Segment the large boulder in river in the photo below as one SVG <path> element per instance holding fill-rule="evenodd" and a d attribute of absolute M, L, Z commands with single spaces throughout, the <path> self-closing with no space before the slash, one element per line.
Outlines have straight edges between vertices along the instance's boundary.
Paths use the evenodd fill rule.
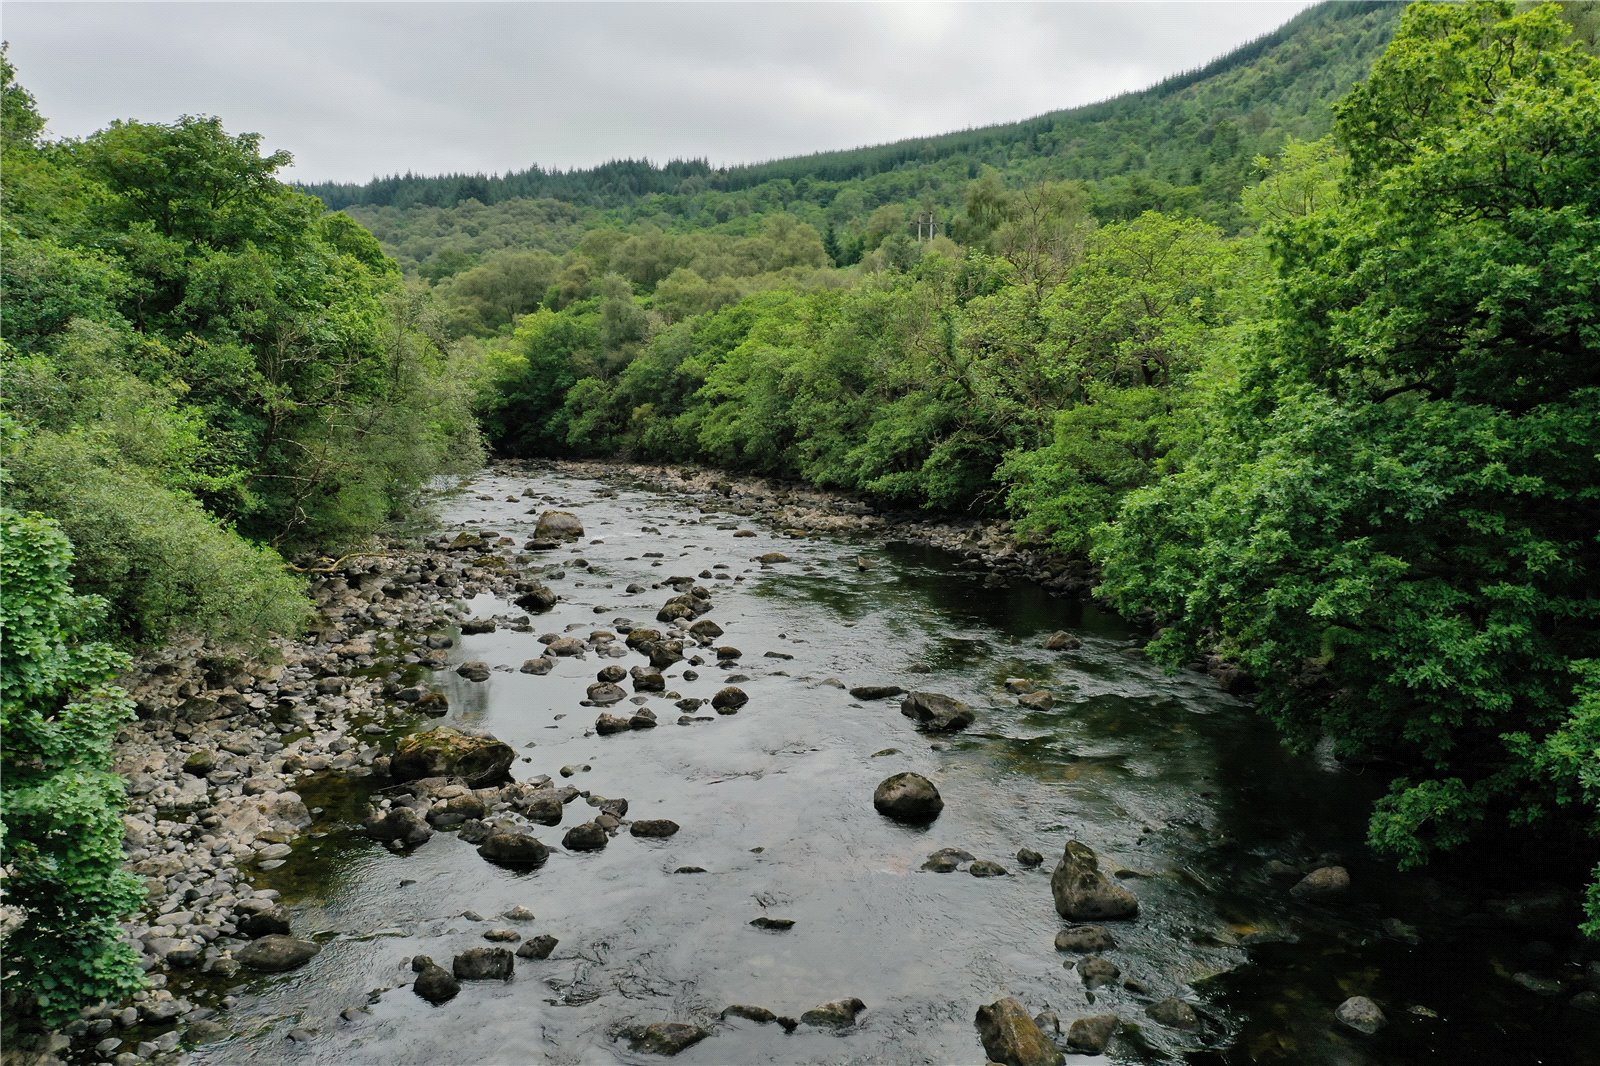
<path fill-rule="evenodd" d="M 507 781 L 516 754 L 510 746 L 492 736 L 471 734 L 449 727 L 441 727 L 431 731 L 409 735 L 400 741 L 390 763 L 390 774 L 399 782 L 431 777 L 460 777 L 471 788 L 481 788 Z"/>
<path fill-rule="evenodd" d="M 409 847 L 420 845 L 431 837 L 433 830 L 422 814 L 408 807 L 398 806 L 385 810 L 372 810 L 365 821 L 364 826 L 370 837 L 383 842 L 394 842 Z"/>
<path fill-rule="evenodd" d="M 455 956 L 452 962 L 453 975 L 459 980 L 510 980 L 514 971 L 513 953 L 507 948 L 473 947 Z"/>
<path fill-rule="evenodd" d="M 492 832 L 478 848 L 481 857 L 494 864 L 513 869 L 528 869 L 542 865 L 548 859 L 549 849 L 536 838 L 528 834 L 511 831 Z"/>
<path fill-rule="evenodd" d="M 525 591 L 513 601 L 516 606 L 533 613 L 543 613 L 553 608 L 560 598 L 549 588 L 540 583 Z"/>
<path fill-rule="evenodd" d="M 886 779 L 875 789 L 874 806 L 879 813 L 896 821 L 912 824 L 926 824 L 937 818 L 944 806 L 942 799 L 934 785 L 927 778 L 912 772 L 902 772 Z"/>
<path fill-rule="evenodd" d="M 298 968 L 320 952 L 320 947 L 313 942 L 286 935 L 276 934 L 262 937 L 237 950 L 234 957 L 242 966 L 264 972 L 281 972 Z"/>
<path fill-rule="evenodd" d="M 974 713 L 968 704 L 947 695 L 927 692 L 911 692 L 902 700 L 901 711 L 903 715 L 916 721 L 921 728 L 929 732 L 954 732 L 965 728 L 974 721 Z"/>
<path fill-rule="evenodd" d="M 1057 1066 L 1064 1061 L 1064 1056 L 1053 1044 L 1019 1001 L 1012 997 L 1004 997 L 996 1002 L 979 1008 L 974 1019 L 989 1061 L 1015 1066 Z"/>
<path fill-rule="evenodd" d="M 1092 849 L 1078 841 L 1071 841 L 1065 847 L 1062 859 L 1052 874 L 1051 886 L 1056 908 L 1060 915 L 1072 921 L 1091 921 L 1134 918 L 1139 910 L 1138 900 L 1127 889 L 1113 883 L 1099 870 L 1098 857 Z"/>
<path fill-rule="evenodd" d="M 570 541 L 584 536 L 584 529 L 580 520 L 573 513 L 562 511 L 546 511 L 539 517 L 534 533 L 534 540 Z"/>

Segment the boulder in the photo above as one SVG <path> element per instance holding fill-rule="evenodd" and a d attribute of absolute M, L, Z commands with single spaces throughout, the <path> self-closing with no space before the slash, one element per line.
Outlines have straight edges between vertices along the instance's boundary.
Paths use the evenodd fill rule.
<path fill-rule="evenodd" d="M 710 1030 L 684 1023 L 658 1022 L 627 1029 L 626 1034 L 631 1050 L 642 1053 L 665 1056 L 673 1056 L 692 1046 L 710 1035 Z"/>
<path fill-rule="evenodd" d="M 903 695 L 907 692 L 903 687 L 892 685 L 863 685 L 849 688 L 849 694 L 854 698 L 866 701 L 879 700 Z"/>
<path fill-rule="evenodd" d="M 547 860 L 549 853 L 548 848 L 536 838 L 528 834 L 512 831 L 498 831 L 490 834 L 479 846 L 478 851 L 481 857 L 490 862 L 507 868 L 524 869 L 540 866 Z"/>
<path fill-rule="evenodd" d="M 696 622 L 689 627 L 689 633 L 698 640 L 705 641 L 714 640 L 724 634 L 724 630 L 715 622 L 709 619 L 703 619 Z"/>
<path fill-rule="evenodd" d="M 1304 899 L 1325 899 L 1343 895 L 1350 887 L 1350 876 L 1343 866 L 1327 866 L 1313 870 L 1293 886 L 1290 890 L 1291 895 Z"/>
<path fill-rule="evenodd" d="M 1121 976 L 1120 968 L 1114 963 L 1100 955 L 1088 955 L 1078 961 L 1076 969 L 1086 988 L 1091 990 L 1108 985 L 1114 985 Z"/>
<path fill-rule="evenodd" d="M 607 706 L 624 701 L 627 697 L 627 692 L 616 684 L 606 681 L 589 684 L 586 693 L 588 700 L 596 706 Z"/>
<path fill-rule="evenodd" d="M 633 822 L 630 828 L 630 832 L 634 837 L 657 838 L 670 837 L 678 832 L 680 828 L 676 822 L 665 819 L 646 819 Z"/>
<path fill-rule="evenodd" d="M 1070 1049 L 1093 1055 L 1102 1054 L 1119 1024 L 1119 1018 L 1115 1013 L 1075 1019 L 1069 1028 L 1067 1036 L 1067 1044 Z"/>
<path fill-rule="evenodd" d="M 568 830 L 563 839 L 563 846 L 569 851 L 598 851 L 606 847 L 609 839 L 604 829 L 595 822 L 591 821 L 575 826 Z"/>
<path fill-rule="evenodd" d="M 607 713 L 598 716 L 595 725 L 595 730 L 599 735 L 606 736 L 628 731 L 631 727 L 629 719 Z"/>
<path fill-rule="evenodd" d="M 237 927 L 240 935 L 253 939 L 274 935 L 288 935 L 290 931 L 290 915 L 286 908 L 277 903 L 265 910 L 243 914 L 238 920 Z"/>
<path fill-rule="evenodd" d="M 413 847 L 425 842 L 431 837 L 433 830 L 424 817 L 414 809 L 407 807 L 393 807 L 384 811 L 375 810 L 369 813 L 364 825 L 368 835 L 377 840 L 387 842 L 396 842 L 404 846 Z"/>
<path fill-rule="evenodd" d="M 237 950 L 233 956 L 241 965 L 254 970 L 265 972 L 283 972 L 301 967 L 320 952 L 320 947 L 313 942 L 286 935 L 275 934 L 262 937 Z"/>
<path fill-rule="evenodd" d="M 964 702 L 942 694 L 926 692 L 911 692 L 902 700 L 901 711 L 903 715 L 916 721 L 919 727 L 929 732 L 954 732 L 966 728 L 975 720 L 971 707 Z"/>
<path fill-rule="evenodd" d="M 456 670 L 457 674 L 469 681 L 478 682 L 486 681 L 491 673 L 491 668 L 487 662 L 480 660 L 470 660 L 460 664 Z"/>
<path fill-rule="evenodd" d="M 972 864 L 968 872 L 975 877 L 984 878 L 1008 876 L 1008 871 L 998 864 L 988 860 L 978 860 Z"/>
<path fill-rule="evenodd" d="M 562 542 L 576 540 L 584 535 L 584 528 L 577 516 L 569 512 L 552 510 L 544 512 L 538 519 L 534 533 L 534 539 Z"/>
<path fill-rule="evenodd" d="M 554 660 L 540 655 L 540 657 L 526 659 L 519 669 L 523 673 L 537 675 L 546 675 L 554 668 L 555 664 Z"/>
<path fill-rule="evenodd" d="M 573 637 L 561 636 L 547 644 L 547 654 L 565 657 L 582 656 L 586 650 L 585 642 Z"/>
<path fill-rule="evenodd" d="M 459 980 L 510 980 L 514 970 L 514 957 L 510 949 L 497 947 L 473 947 L 455 956 L 452 963 L 453 975 Z"/>
<path fill-rule="evenodd" d="M 1051 886 L 1056 908 L 1061 916 L 1073 921 L 1129 919 L 1138 916 L 1139 902 L 1127 889 L 1113 883 L 1099 870 L 1097 856 L 1092 849 L 1078 841 L 1071 841 L 1065 847 L 1062 859 L 1052 873 Z"/>
<path fill-rule="evenodd" d="M 428 732 L 413 734 L 400 741 L 390 763 L 390 773 L 398 782 L 430 777 L 460 777 L 470 788 L 481 788 L 509 780 L 509 770 L 515 758 L 513 748 L 494 737 L 473 735 L 450 727 L 441 727 Z"/>
<path fill-rule="evenodd" d="M 1116 949 L 1117 945 L 1112 935 L 1104 927 L 1092 925 L 1081 925 L 1067 928 L 1057 933 L 1055 940 L 1056 951 L 1079 953 L 1092 953 Z"/>
<path fill-rule="evenodd" d="M 1375 1034 L 1387 1024 L 1387 1019 L 1375 1002 L 1365 996 L 1354 996 L 1341 1003 L 1335 1012 L 1336 1019 L 1345 1026 L 1368 1035 Z"/>
<path fill-rule="evenodd" d="M 777 1016 L 771 1011 L 763 1007 L 739 1004 L 734 1004 L 724 1009 L 719 1016 L 723 1020 L 730 1018 L 741 1018 L 761 1024 L 767 1024 L 777 1020 Z"/>
<path fill-rule="evenodd" d="M 942 799 L 934 785 L 927 778 L 912 772 L 902 772 L 886 779 L 877 786 L 874 795 L 874 807 L 879 813 L 896 821 L 911 824 L 926 824 L 936 819 L 944 807 Z"/>
<path fill-rule="evenodd" d="M 732 714 L 747 704 L 749 697 L 742 689 L 733 686 L 729 686 L 720 690 L 712 697 L 711 704 L 714 709 L 723 714 Z"/>
<path fill-rule="evenodd" d="M 854 1025 L 858 1014 L 865 1009 L 865 1005 L 858 997 L 833 1001 L 819 1005 L 801 1014 L 800 1021 L 809 1025 L 826 1028 L 846 1028 Z"/>
<path fill-rule="evenodd" d="M 1064 1061 L 1064 1057 L 1018 1000 L 1012 997 L 1005 997 L 978 1009 L 975 1022 L 986 1054 L 991 1061 L 1009 1066 L 1057 1066 Z"/>
<path fill-rule="evenodd" d="M 1190 1031 L 1200 1027 L 1200 1018 L 1192 1006 L 1186 1002 L 1175 997 L 1169 997 L 1147 1007 L 1146 1014 L 1153 1020 L 1166 1027 L 1182 1031 Z"/>
<path fill-rule="evenodd" d="M 539 584 L 524 592 L 515 598 L 513 602 L 517 606 L 532 613 L 543 613 L 553 608 L 560 599 L 549 587 Z"/>
<path fill-rule="evenodd" d="M 923 864 L 921 868 L 926 871 L 938 873 L 946 873 L 955 871 L 963 863 L 973 861 L 974 857 L 971 853 L 955 848 L 943 848 L 931 854 Z"/>
<path fill-rule="evenodd" d="M 413 985 L 414 993 L 429 1002 L 436 1005 L 447 1001 L 459 994 L 461 985 L 454 975 L 440 966 L 429 961 L 418 972 Z"/>
<path fill-rule="evenodd" d="M 547 959 L 559 942 L 557 938 L 547 935 L 542 935 L 530 939 L 521 945 L 516 952 L 517 957 L 533 960 L 542 960 Z"/>
<path fill-rule="evenodd" d="M 1042 645 L 1045 650 L 1057 651 L 1064 650 L 1072 650 L 1081 647 L 1081 639 L 1074 635 L 1065 631 L 1055 631 L 1046 637 Z"/>

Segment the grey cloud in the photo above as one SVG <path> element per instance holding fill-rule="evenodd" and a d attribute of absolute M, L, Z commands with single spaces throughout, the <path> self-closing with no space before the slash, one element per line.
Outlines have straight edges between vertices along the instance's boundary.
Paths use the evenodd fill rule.
<path fill-rule="evenodd" d="M 23 82 L 36 96 L 56 136 L 83 136 L 119 117 L 168 122 L 182 113 L 220 114 L 230 129 L 262 132 L 269 146 L 294 152 L 296 178 L 362 180 L 376 173 L 468 171 L 581 166 L 619 157 L 704 158 L 727 164 L 860 145 L 1021 118 L 1116 95 L 1205 62 L 1293 17 L 1309 0 L 1270 3 L 834 4 L 226 4 L 117 4 L 7 3 L 3 30 Z"/>

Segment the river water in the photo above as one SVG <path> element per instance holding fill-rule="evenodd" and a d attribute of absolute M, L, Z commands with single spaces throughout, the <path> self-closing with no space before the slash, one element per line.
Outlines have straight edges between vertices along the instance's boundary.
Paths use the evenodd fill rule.
<path fill-rule="evenodd" d="M 1142 658 L 1139 635 L 1119 618 L 1024 587 L 997 588 L 951 553 L 856 538 L 788 535 L 756 519 L 638 485 L 543 471 L 530 478 L 483 475 L 444 509 L 445 528 L 491 530 L 524 541 L 547 506 L 577 512 L 587 536 L 530 564 L 562 565 L 561 602 L 532 629 L 462 637 L 451 655 L 504 667 L 477 684 L 444 670 L 428 676 L 453 708 L 437 723 L 491 731 L 518 751 L 517 778 L 587 765 L 566 784 L 630 802 L 629 818 L 672 818 L 683 830 L 666 841 L 619 835 L 598 854 L 560 851 L 560 834 L 594 813 L 578 798 L 559 827 L 536 831 L 555 851 L 543 868 L 521 874 L 490 865 L 449 831 L 402 856 L 365 839 L 358 826 L 372 782 L 326 782 L 305 794 L 325 810 L 316 837 L 258 883 L 281 889 L 300 933 L 316 933 L 325 950 L 301 971 L 247 982 L 224 1020 L 235 1036 L 196 1051 L 198 1063 L 649 1063 L 616 1037 L 625 1026 L 654 1021 L 712 1022 L 727 1004 L 754 1004 L 791 1016 L 826 1001 L 857 996 L 867 1005 L 856 1028 L 837 1033 L 732 1020 L 674 1060 L 685 1063 L 965 1063 L 985 1060 L 972 1020 L 976 1007 L 1008 994 L 1063 1018 L 1116 1011 L 1126 1023 L 1107 1053 L 1114 1062 L 1354 1064 L 1600 1062 L 1595 1021 L 1509 981 L 1527 939 L 1484 922 L 1464 931 L 1448 882 L 1396 875 L 1361 852 L 1364 813 L 1379 783 L 1282 750 L 1254 712 L 1198 674 L 1169 675 Z M 703 572 L 726 643 L 744 652 L 732 670 L 708 661 L 690 682 L 681 663 L 666 672 L 673 693 L 708 698 L 735 673 L 751 700 L 738 714 L 679 726 L 672 698 L 653 698 L 660 728 L 600 738 L 581 699 L 601 666 L 643 660 L 562 659 L 548 677 L 516 673 L 543 633 L 648 626 L 672 591 L 659 581 Z M 1147 990 L 1086 989 L 1059 952 L 1048 875 L 1068 839 L 1088 842 L 1142 902 L 1141 918 L 1114 925 L 1113 961 Z M 404 986 L 417 953 L 448 963 L 519 903 L 538 915 L 518 932 L 560 939 L 548 960 L 519 960 L 511 983 L 467 982 L 455 1000 L 432 1008 Z M 836 684 L 892 683 L 959 696 L 978 711 L 975 726 L 951 738 L 920 735 L 892 701 L 856 701 Z M 934 780 L 947 806 L 930 828 L 905 828 L 874 813 L 875 784 L 904 769 Z M 1336 859 L 1351 869 L 1352 892 L 1336 905 L 1299 903 L 1267 868 L 1272 859 L 1309 867 Z M 1340 1028 L 1332 1010 L 1355 993 L 1375 998 L 1392 1023 L 1374 1038 Z M 1006 866 L 1005 878 L 921 871 L 928 853 L 950 846 Z M 1206 1020 L 1200 1033 L 1178 1034 L 1145 1018 L 1144 1005 L 1171 994 L 1188 999 Z M 1003 685 L 1019 675 L 1055 692 L 1053 710 L 1025 710 Z M 1083 639 L 1076 651 L 1043 651 L 1043 636 L 1063 628 Z M 486 596 L 469 605 L 476 616 L 523 614 Z M 761 915 L 795 920 L 785 933 L 750 926 Z M 1043 868 L 1023 868 L 1019 847 L 1045 853 Z M 763 568 L 753 557 L 781 550 L 790 561 Z"/>

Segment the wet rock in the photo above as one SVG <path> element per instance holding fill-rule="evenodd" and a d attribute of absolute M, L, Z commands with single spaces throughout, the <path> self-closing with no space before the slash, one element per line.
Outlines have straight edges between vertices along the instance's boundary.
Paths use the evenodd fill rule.
<path fill-rule="evenodd" d="M 526 660 L 520 667 L 520 672 L 527 674 L 540 675 L 548 674 L 555 665 L 554 660 L 542 656 Z"/>
<path fill-rule="evenodd" d="M 1387 1019 L 1375 1002 L 1365 996 L 1354 996 L 1341 1003 L 1335 1012 L 1336 1019 L 1345 1026 L 1368 1035 L 1375 1034 L 1387 1024 Z"/>
<path fill-rule="evenodd" d="M 428 732 L 413 734 L 400 740 L 390 764 L 391 775 L 400 782 L 430 777 L 460 777 L 470 788 L 481 788 L 509 780 L 509 769 L 516 757 L 509 745 L 493 737 L 472 735 L 450 727 L 441 727 Z"/>
<path fill-rule="evenodd" d="M 491 668 L 487 662 L 480 660 L 470 660 L 460 664 L 454 672 L 469 681 L 478 682 L 486 681 L 491 673 Z"/>
<path fill-rule="evenodd" d="M 776 1021 L 777 1017 L 773 1012 L 763 1007 L 738 1004 L 728 1006 L 718 1016 L 725 1020 L 729 1018 L 741 1018 L 761 1024 L 768 1024 Z"/>
<path fill-rule="evenodd" d="M 929 732 L 954 732 L 965 728 L 975 720 L 971 707 L 964 702 L 942 694 L 927 692 L 911 692 L 904 697 L 901 706 L 901 714 L 917 722 L 919 727 Z"/>
<path fill-rule="evenodd" d="M 1057 1066 L 1064 1061 L 1064 1057 L 1018 1000 L 1012 997 L 1005 997 L 978 1009 L 975 1021 L 986 1055 L 993 1062 L 1017 1066 Z"/>
<path fill-rule="evenodd" d="M 521 940 L 521 934 L 511 928 L 495 928 L 487 930 L 483 933 L 483 938 L 489 941 L 499 943 L 514 943 Z"/>
<path fill-rule="evenodd" d="M 1524 971 L 1512 975 L 1512 981 L 1520 987 L 1537 995 L 1548 997 L 1553 997 L 1558 995 L 1564 990 L 1561 982 L 1552 978 L 1530 972 Z"/>
<path fill-rule="evenodd" d="M 520 922 L 527 922 L 535 920 L 536 914 L 530 909 L 524 905 L 519 904 L 501 913 L 501 917 L 511 921 Z"/>
<path fill-rule="evenodd" d="M 542 825 L 551 826 L 559 824 L 564 814 L 565 804 L 560 796 L 553 790 L 544 790 L 544 794 L 537 794 L 529 799 L 525 804 L 517 804 L 522 814 L 531 821 Z"/>
<path fill-rule="evenodd" d="M 1328 866 L 1313 870 L 1291 888 L 1289 893 L 1298 898 L 1315 900 L 1333 898 L 1343 895 L 1350 887 L 1350 876 L 1343 866 Z"/>
<path fill-rule="evenodd" d="M 450 971 L 434 962 L 429 962 L 426 967 L 422 967 L 410 989 L 435 1007 L 461 994 L 461 983 Z"/>
<path fill-rule="evenodd" d="M 586 649 L 585 643 L 577 638 L 562 636 L 549 643 L 547 647 L 547 654 L 562 657 L 569 657 L 582 656 Z"/>
<path fill-rule="evenodd" d="M 743 690 L 732 686 L 720 690 L 712 697 L 711 704 L 714 709 L 723 714 L 730 714 L 745 706 L 748 702 L 749 697 Z"/>
<path fill-rule="evenodd" d="M 636 1052 L 665 1056 L 673 1056 L 687 1049 L 710 1035 L 710 1031 L 700 1027 L 682 1023 L 659 1022 L 641 1026 L 636 1026 L 625 1031 L 630 1047 Z"/>
<path fill-rule="evenodd" d="M 1031 678 L 1011 677 L 1004 680 L 1004 686 L 1008 692 L 1017 695 L 1035 692 L 1037 686 Z"/>
<path fill-rule="evenodd" d="M 496 632 L 497 623 L 492 619 L 470 619 L 461 623 L 461 634 L 466 635 L 477 635 Z"/>
<path fill-rule="evenodd" d="M 800 1019 L 801 1023 L 824 1028 L 845 1028 L 853 1026 L 859 1013 L 866 1009 L 864 1004 L 858 997 L 833 1001 L 819 1005 L 803 1013 Z"/>
<path fill-rule="evenodd" d="M 1113 883 L 1099 871 L 1097 855 L 1092 849 L 1078 841 L 1071 841 L 1065 846 L 1062 859 L 1052 873 L 1051 886 L 1056 908 L 1061 916 L 1073 921 L 1130 919 L 1137 916 L 1139 909 L 1138 901 L 1128 889 Z"/>
<path fill-rule="evenodd" d="M 1023 867 L 1031 868 L 1041 866 L 1044 860 L 1043 856 L 1038 852 L 1027 848 L 1023 848 L 1018 851 L 1016 855 L 1018 861 Z"/>
<path fill-rule="evenodd" d="M 599 715 L 596 720 L 595 729 L 598 734 L 604 736 L 625 732 L 631 729 L 630 719 L 607 713 Z"/>
<path fill-rule="evenodd" d="M 1089 955 L 1079 960 L 1075 967 L 1086 988 L 1091 990 L 1108 985 L 1114 985 L 1121 976 L 1120 968 L 1109 960 L 1100 955 Z"/>
<path fill-rule="evenodd" d="M 452 962 L 453 975 L 459 980 L 510 980 L 514 971 L 513 953 L 509 949 L 494 947 L 473 947 L 455 956 Z"/>
<path fill-rule="evenodd" d="M 1120 1018 L 1114 1013 L 1075 1019 L 1069 1028 L 1067 1036 L 1067 1044 L 1070 1049 L 1093 1055 L 1102 1054 L 1119 1025 Z"/>
<path fill-rule="evenodd" d="M 646 708 L 641 708 L 630 717 L 628 721 L 629 729 L 638 730 L 654 728 L 659 724 L 654 712 Z"/>
<path fill-rule="evenodd" d="M 654 692 L 658 693 L 666 691 L 666 679 L 658 670 L 652 669 L 636 668 L 632 675 L 632 681 L 635 692 L 640 693 Z"/>
<path fill-rule="evenodd" d="M 699 874 L 707 872 L 704 867 L 689 865 L 685 865 L 677 868 L 673 871 L 676 874 Z"/>
<path fill-rule="evenodd" d="M 183 766 L 184 772 L 199 777 L 204 777 L 216 769 L 218 761 L 217 752 L 205 749 L 201 749 L 190 754 L 185 760 Z"/>
<path fill-rule="evenodd" d="M 289 911 L 281 905 L 275 904 L 266 910 L 243 914 L 237 922 L 238 933 L 245 937 L 256 939 L 270 935 L 287 935 L 291 932 Z"/>
<path fill-rule="evenodd" d="M 627 692 L 616 684 L 608 682 L 598 682 L 587 687 L 586 693 L 588 700 L 599 706 L 606 706 L 620 702 L 627 698 Z"/>
<path fill-rule="evenodd" d="M 968 872 L 973 876 L 983 878 L 1008 876 L 1008 870 L 996 863 L 986 860 L 978 860 L 970 867 Z"/>
<path fill-rule="evenodd" d="M 963 863 L 972 861 L 975 857 L 970 853 L 960 849 L 952 848 L 943 848 L 929 855 L 921 868 L 926 871 L 941 873 L 953 872 Z"/>
<path fill-rule="evenodd" d="M 596 677 L 598 682 L 618 683 L 628 678 L 628 671 L 619 665 L 613 664 L 605 667 L 598 671 Z"/>
<path fill-rule="evenodd" d="M 1113 950 L 1117 945 L 1111 933 L 1103 927 L 1094 925 L 1078 925 L 1059 931 L 1055 938 L 1055 947 L 1057 951 L 1077 953 L 1092 953 Z"/>
<path fill-rule="evenodd" d="M 441 717 L 449 712 L 449 700 L 443 692 L 431 691 L 422 695 L 414 704 L 414 708 L 417 712 L 434 717 Z"/>
<path fill-rule="evenodd" d="M 1200 1027 L 1200 1018 L 1192 1006 L 1186 1002 L 1175 997 L 1168 997 L 1146 1008 L 1146 1015 L 1163 1026 L 1182 1031 L 1191 1031 Z"/>
<path fill-rule="evenodd" d="M 886 779 L 877 786 L 874 795 L 874 807 L 879 813 L 896 821 L 909 824 L 926 824 L 936 819 L 944 806 L 942 799 L 934 785 L 927 778 L 912 772 L 902 772 Z"/>
<path fill-rule="evenodd" d="M 570 828 L 563 838 L 563 845 L 567 850 L 580 852 L 601 850 L 607 846 L 609 838 L 601 826 L 592 821 Z"/>
<path fill-rule="evenodd" d="M 666 819 L 645 819 L 633 822 L 630 828 L 630 832 L 634 837 L 657 838 L 670 837 L 678 832 L 680 828 L 676 822 Z"/>
<path fill-rule="evenodd" d="M 262 937 L 239 949 L 234 954 L 234 958 L 244 967 L 263 972 L 282 972 L 299 968 L 320 952 L 320 947 L 313 942 L 286 935 L 275 934 Z"/>
<path fill-rule="evenodd" d="M 683 642 L 676 640 L 663 640 L 650 643 L 647 652 L 651 665 L 658 670 L 665 669 L 683 660 Z"/>
<path fill-rule="evenodd" d="M 748 923 L 755 928 L 772 931 L 785 931 L 792 928 L 796 924 L 794 920 L 783 918 L 774 918 L 762 916 L 752 920 Z"/>
<path fill-rule="evenodd" d="M 732 663 L 742 657 L 743 653 L 740 649 L 730 646 L 719 646 L 714 649 L 717 658 L 719 662 L 723 662 Z"/>
<path fill-rule="evenodd" d="M 781 552 L 773 551 L 754 557 L 754 561 L 758 562 L 765 566 L 789 562 L 789 557 L 785 554 Z"/>
<path fill-rule="evenodd" d="M 1056 651 L 1067 650 L 1073 650 L 1081 647 L 1081 639 L 1074 635 L 1065 631 L 1055 631 L 1045 638 L 1042 646 L 1046 650 Z"/>
<path fill-rule="evenodd" d="M 705 641 L 714 640 L 724 634 L 724 630 L 715 622 L 709 619 L 703 619 L 696 622 L 689 627 L 689 633 L 698 640 Z"/>
<path fill-rule="evenodd" d="M 517 950 L 516 955 L 521 958 L 533 960 L 542 960 L 547 959 L 559 942 L 557 938 L 547 935 L 542 935 L 530 939 L 521 945 Z"/>
<path fill-rule="evenodd" d="M 487 813 L 486 804 L 477 794 L 466 792 L 435 803 L 428 811 L 426 817 L 429 824 L 437 829 L 446 829 L 455 827 L 470 819 L 484 817 Z"/>
<path fill-rule="evenodd" d="M 364 823 L 365 831 L 374 839 L 385 842 L 395 842 L 407 847 L 414 847 L 427 841 L 433 835 L 433 830 L 422 815 L 408 807 L 393 807 L 387 810 L 371 812 Z"/>
<path fill-rule="evenodd" d="M 1033 710 L 1048 710 L 1054 706 L 1054 696 L 1049 690 L 1039 690 L 1029 693 L 1019 695 L 1017 701 L 1020 705 Z"/>
<path fill-rule="evenodd" d="M 510 831 L 492 832 L 479 846 L 478 851 L 481 857 L 494 864 L 512 869 L 525 869 L 540 866 L 548 859 L 549 851 L 543 843 L 529 834 Z"/>
<path fill-rule="evenodd" d="M 565 511 L 552 510 L 544 512 L 538 519 L 534 533 L 534 539 L 561 542 L 576 540 L 584 535 L 584 529 L 581 522 L 576 515 Z"/>
<path fill-rule="evenodd" d="M 524 592 L 513 600 L 515 605 L 531 613 L 541 613 L 551 610 L 559 601 L 559 597 L 549 587 L 539 584 Z"/>
<path fill-rule="evenodd" d="M 892 685 L 864 685 L 850 688 L 848 693 L 854 698 L 866 701 L 879 700 L 903 695 L 907 692 L 903 687 Z"/>

